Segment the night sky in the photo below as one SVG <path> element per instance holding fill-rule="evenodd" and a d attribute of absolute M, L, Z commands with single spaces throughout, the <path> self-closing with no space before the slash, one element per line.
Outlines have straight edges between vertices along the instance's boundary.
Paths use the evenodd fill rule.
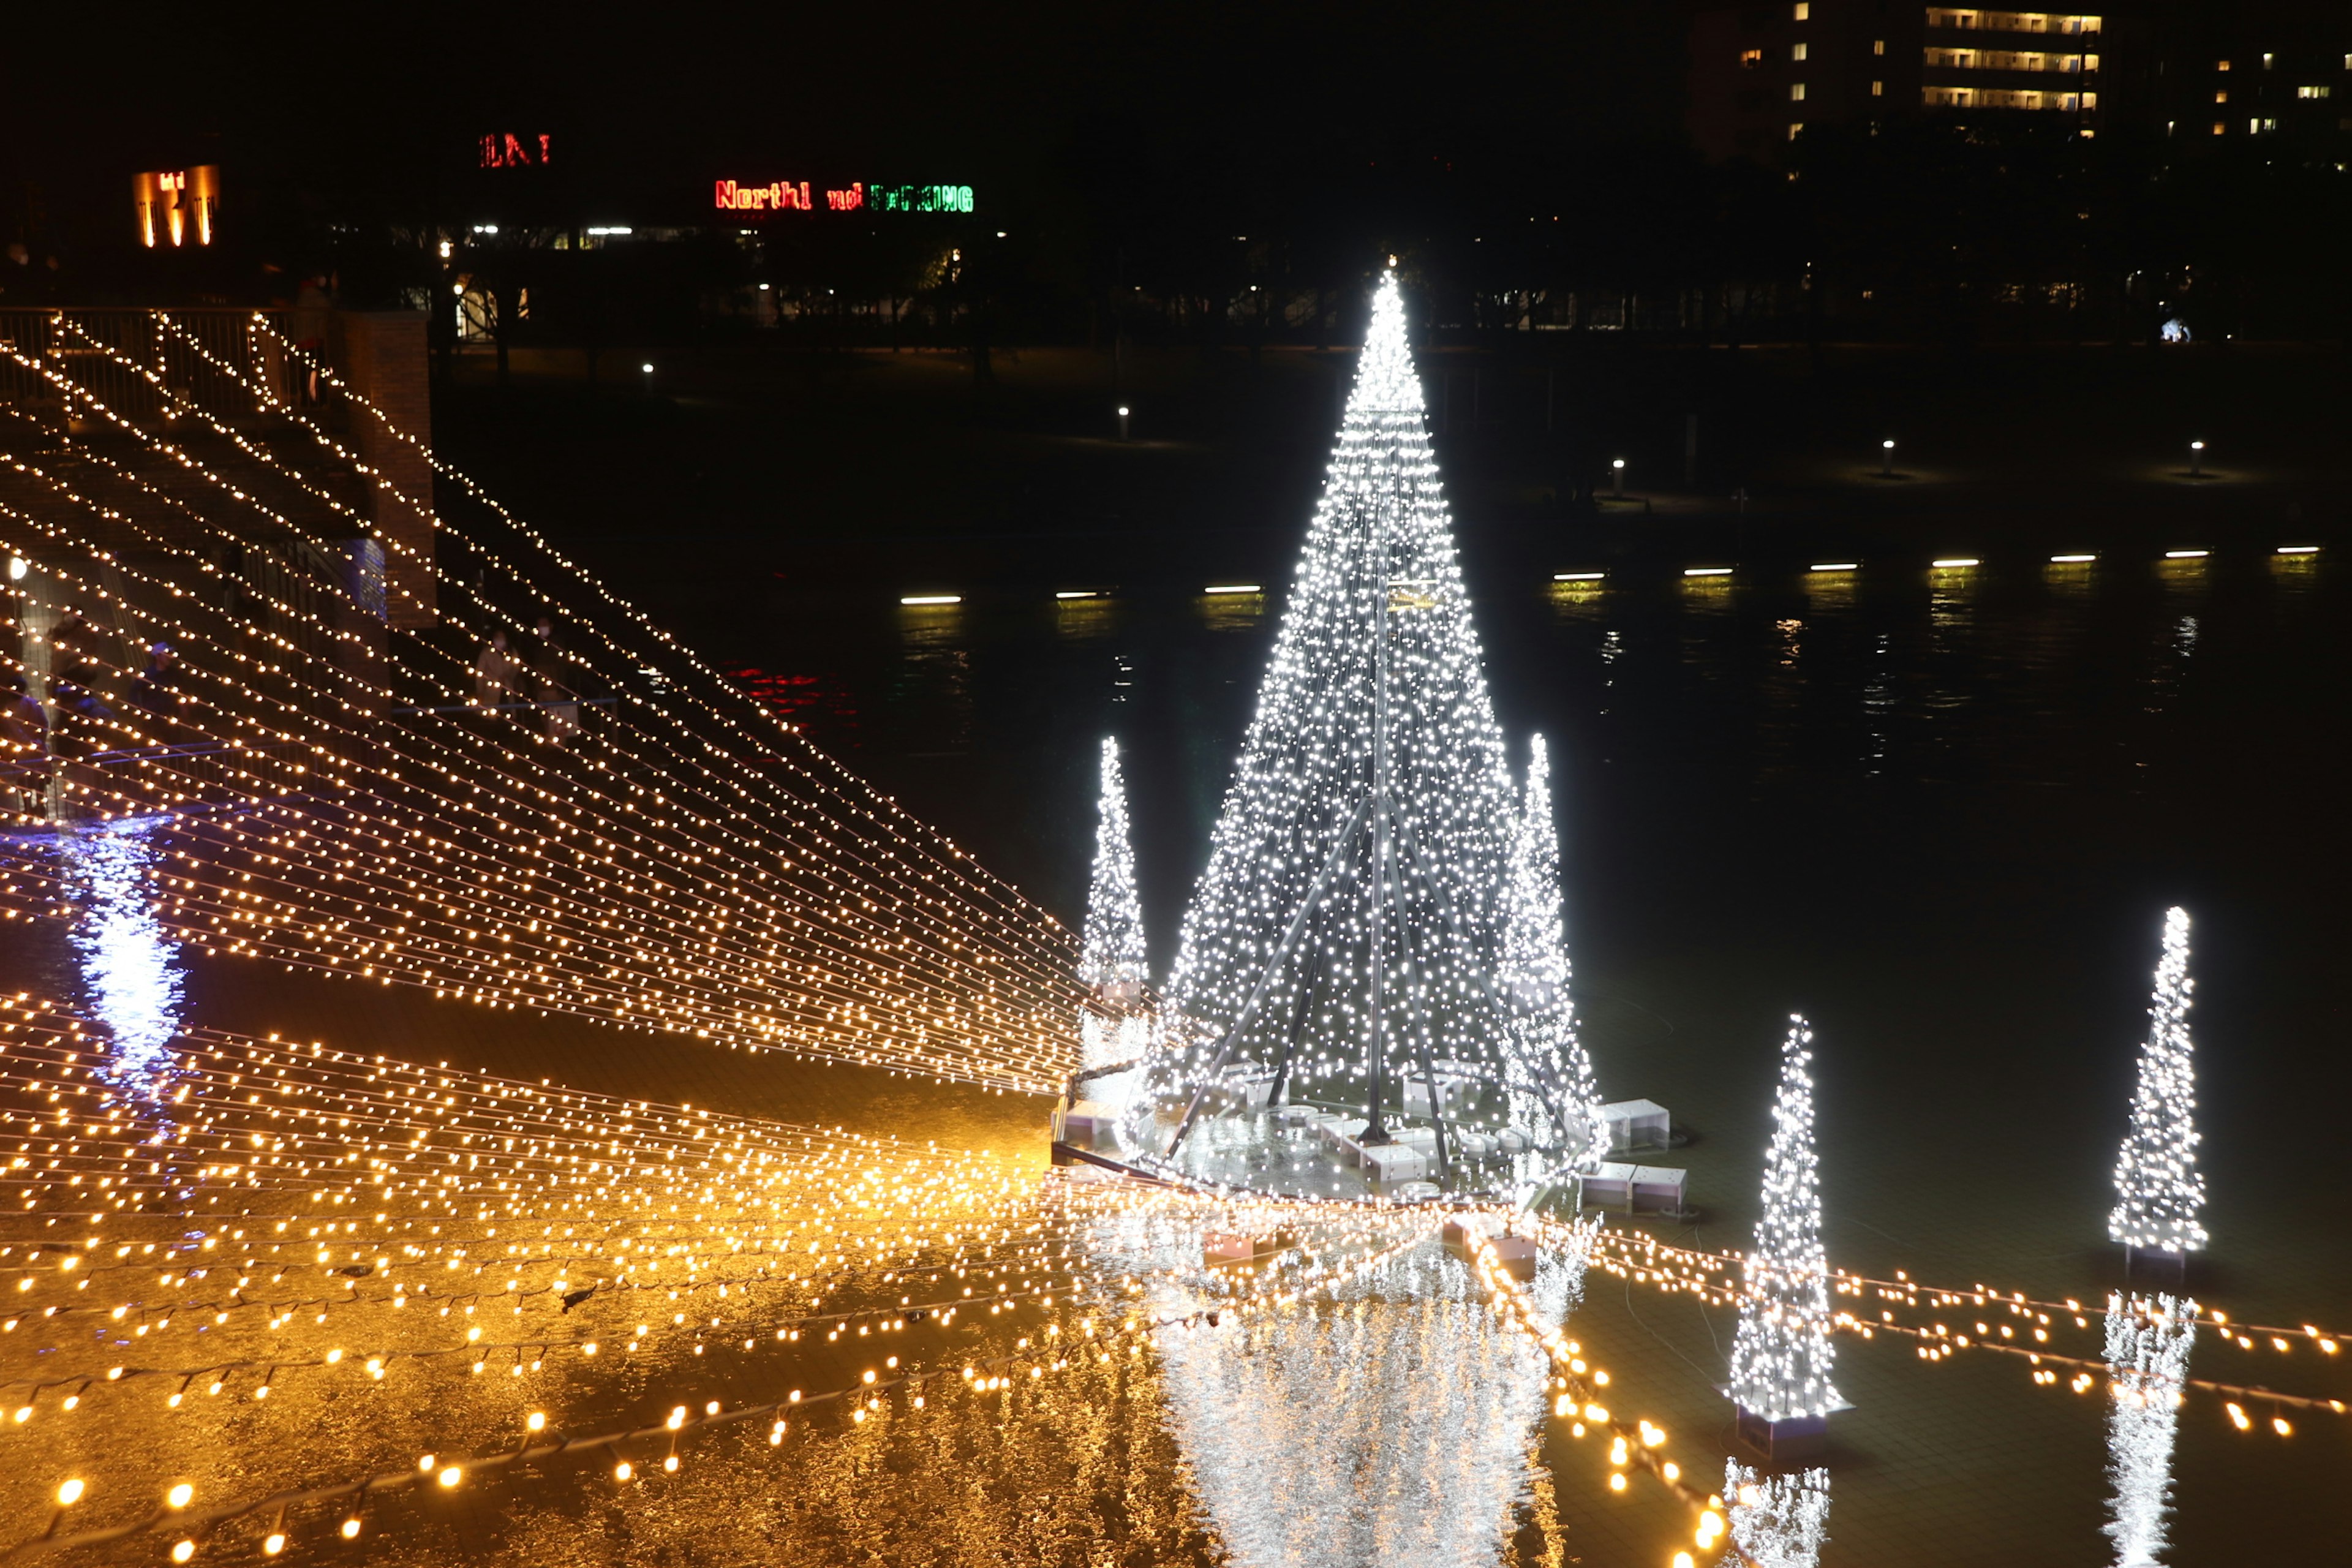
<path fill-rule="evenodd" d="M 20 16 L 12 29 L 47 42 L 0 57 L 0 156 L 15 228 L 33 211 L 68 232 L 112 223 L 121 182 L 135 170 L 214 159 L 228 170 L 232 202 L 255 190 L 330 222 L 393 218 L 466 178 L 484 132 L 551 133 L 572 176 L 640 219 L 667 197 L 698 214 L 704 180 L 738 166 L 810 177 L 960 181 L 1015 206 L 1071 180 L 1125 186 L 1137 204 L 1278 202 L 1360 169 L 1415 182 L 1540 162 L 1610 138 L 1670 138 L 1679 124 L 1682 28 L 1674 7 L 1653 0 L 1570 5 L 1081 5 L 1057 2 L 1013 10 L 925 4 L 889 9 L 697 5 L 619 13 L 517 7 L 107 7 L 104 14 Z"/>

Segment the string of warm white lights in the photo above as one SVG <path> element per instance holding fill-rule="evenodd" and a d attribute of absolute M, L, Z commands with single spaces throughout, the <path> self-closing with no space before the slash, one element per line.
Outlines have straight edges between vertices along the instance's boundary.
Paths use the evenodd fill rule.
<path fill-rule="evenodd" d="M 2025 1358 L 2039 1386 L 2057 1387 L 2056 1367 L 2082 1369 L 2067 1386 L 2079 1394 L 2106 1381 L 2106 1361 L 2095 1355 L 2068 1356 L 2051 1348 L 2052 1331 L 2068 1322 L 2082 1331 L 2108 1310 L 2075 1300 L 2047 1301 L 1979 1287 L 1962 1290 L 1926 1287 L 1900 1273 L 1891 1281 L 1832 1270 L 1828 1289 L 1844 1296 L 1872 1295 L 1895 1305 L 1938 1310 L 1972 1305 L 2021 1320 L 2016 1324 L 1979 1321 L 1957 1327 L 1940 1321 L 1916 1324 L 1896 1321 L 1892 1309 L 1881 1309 L 1876 1318 L 1849 1309 L 1831 1315 L 1831 1331 L 1868 1340 L 1883 1332 L 1913 1339 L 1920 1360 L 1937 1363 L 1963 1350 L 1979 1350 Z M 1740 1275 L 1758 1267 L 1740 1254 L 1678 1248 L 1643 1233 L 1601 1228 L 1590 1242 L 1592 1265 L 1633 1282 L 1665 1292 L 1696 1295 L 1709 1305 L 1737 1309 L 1745 1298 Z M 2352 1404 L 2338 1396 L 2299 1394 L 2221 1380 L 2184 1378 L 2181 1386 L 2218 1396 L 2233 1428 L 2244 1434 L 2263 1426 L 2280 1436 L 2292 1436 L 2292 1426 L 2274 1416 L 2266 1425 L 2246 1415 L 2248 1405 L 2339 1415 L 2352 1414 Z M 2221 1310 L 2191 1305 L 2195 1326 L 2220 1328 L 2223 1341 L 2247 1352 L 2289 1352 L 2297 1342 L 2311 1345 L 2324 1359 L 2339 1353 L 2340 1336 L 2309 1324 L 2292 1330 L 2234 1323 Z M 1570 1235 L 1556 1222 L 1535 1220 L 1535 1230 L 1558 1246 Z"/>
<path fill-rule="evenodd" d="M 1675 1246 L 1645 1232 L 1603 1228 L 1592 1242 L 1593 1264 L 1633 1281 L 1666 1291 L 1696 1294 L 1712 1306 L 1737 1307 L 1743 1294 L 1739 1276 L 1769 1266 L 1753 1256 L 1734 1251 L 1708 1251 Z M 2045 1344 L 2050 1328 L 2063 1318 L 2072 1318 L 2079 1330 L 2105 1310 L 2076 1299 L 2043 1300 L 1979 1284 L 1966 1289 L 1925 1285 L 1899 1269 L 1892 1279 L 1880 1279 L 1832 1268 L 1827 1276 L 1831 1290 L 1844 1296 L 1874 1295 L 1885 1301 L 1912 1308 L 1992 1307 L 2024 1320 L 2028 1338 Z M 2200 1308 L 2200 1327 L 2219 1331 L 2219 1340 L 2242 1352 L 2286 1354 L 2304 1344 L 2324 1358 L 2337 1357 L 2347 1335 L 2309 1322 L 2292 1327 L 2239 1321 L 2219 1308 Z M 1891 1324 L 1894 1314 L 1885 1310 L 1883 1321 Z M 1997 1333 L 1993 1328 L 1980 1327 L 1979 1333 Z"/>
<path fill-rule="evenodd" d="M 1466 1224 L 1463 1231 L 1478 1279 L 1507 1316 L 1541 1349 L 1551 1367 L 1556 1393 L 1554 1415 L 1570 1422 L 1570 1436 L 1580 1439 L 1592 1428 L 1611 1435 L 1609 1488 L 1616 1493 L 1626 1490 L 1628 1470 L 1645 1470 L 1695 1515 L 1695 1544 L 1701 1552 L 1722 1549 L 1724 1558 L 1758 1568 L 1727 1536 L 1723 1498 L 1686 1480 L 1682 1466 L 1666 1455 L 1667 1431 L 1644 1416 L 1629 1421 L 1600 1401 L 1612 1381 L 1611 1373 L 1589 1362 L 1580 1342 L 1542 1325 L 1537 1309 L 1481 1227 Z M 1580 1242 L 1587 1226 L 1562 1227 L 1574 1256 L 1580 1256 Z M 1676 1558 L 1677 1568 L 1692 1568 L 1689 1553 Z"/>
<path fill-rule="evenodd" d="M 263 315 L 253 318 L 253 331 L 290 362 L 310 369 L 347 401 L 366 411 L 391 437 L 421 454 L 437 475 L 450 479 L 512 531 L 534 559 L 542 559 L 595 595 L 609 610 L 619 614 L 675 658 L 684 660 L 703 680 L 724 686 L 719 675 L 583 569 L 556 550 L 545 536 L 523 523 L 469 477 L 447 464 L 415 433 L 405 430 L 301 345 L 293 342 Z M 878 794 L 824 753 L 811 749 L 806 763 L 811 777 L 821 774 L 844 795 L 946 846 L 948 859 L 937 863 L 967 878 L 994 888 L 1017 908 L 1029 908 L 1017 891 L 971 863 L 959 848 L 908 816 L 891 798 Z M 299 422 L 355 466 L 385 484 L 383 477 L 333 443 L 319 422 L 269 391 L 266 380 L 231 371 L 256 395 Z M 197 342 L 174 321 L 172 331 L 193 343 Z M 713 716 L 732 724 L 732 714 L 713 709 Z"/>
<path fill-rule="evenodd" d="M 281 516 L 277 519 L 280 523 L 283 523 L 287 521 Z M 235 432 L 231 431 L 226 433 L 230 434 L 233 437 L 235 434 Z M 239 499 L 244 499 L 241 494 Z M 217 423 L 215 420 L 215 424 L 217 425 Z M 184 458 L 184 454 L 181 455 Z"/>
<path fill-rule="evenodd" d="M 325 1262 L 341 1265 L 343 1243 L 357 1236 L 371 1279 L 440 1264 L 442 1249 L 491 1245 L 500 1226 L 486 1224 L 458 1231 L 450 1211 L 501 1221 L 579 1214 L 581 1194 L 562 1189 L 563 1172 L 579 1149 L 619 1152 L 656 1197 L 721 1199 L 723 1214 L 773 1207 L 782 1187 L 838 1212 L 873 1204 L 940 1207 L 960 1227 L 928 1240 L 963 1239 L 956 1257 L 1014 1263 L 1025 1276 L 1043 1264 L 1040 1215 L 1069 1209 L 1160 1215 L 1198 1234 L 1213 1224 L 1283 1229 L 1277 1244 L 1240 1268 L 1207 1275 L 1221 1294 L 1200 1311 L 1145 1322 L 1130 1317 L 1108 1333 L 1129 1336 L 1139 1354 L 1143 1333 L 1175 1323 L 1216 1324 L 1219 1313 L 1284 1310 L 1422 1241 L 1434 1217 L 1376 1205 L 1240 1204 L 1177 1189 L 1047 1182 L 995 1173 L 984 1161 L 972 1183 L 968 1159 L 875 1140 L 722 1117 L 367 1058 L 203 1032 L 168 1070 L 126 1079 L 110 1075 L 103 1044 L 68 1017 L 20 1004 L 4 1023 L 11 1079 L 0 1091 L 25 1093 L 25 1079 L 51 1085 L 40 1103 L 58 1102 L 59 1144 L 110 1157 L 121 1167 L 194 1165 L 181 1182 L 116 1198 L 108 1215 L 51 1208 L 12 1217 L 15 1225 L 75 1220 L 76 1229 L 47 1246 L 72 1260 L 0 1255 L 0 1262 L 79 1293 L 110 1276 L 98 1247 L 155 1260 L 120 1268 L 127 1286 L 152 1267 L 163 1286 L 185 1285 L 216 1269 L 253 1270 L 264 1249 L 308 1254 L 322 1226 L 268 1228 L 266 1207 L 246 1206 L 232 1217 L 209 1212 L 200 1187 L 228 1175 L 219 1153 L 247 1126 L 273 1130 L 269 1195 L 285 1195 L 314 1219 L 362 1196 L 376 1217 L 344 1221 Z M 425 1371 L 442 1361 L 480 1375 L 488 1361 L 504 1359 L 517 1378 L 537 1372 L 552 1356 L 593 1356 L 600 1345 L 576 1332 L 487 1340 L 472 1330 L 463 1343 L 404 1343 L 352 1350 L 351 1335 L 322 1355 L 289 1347 L 197 1366 L 95 1369 L 66 1398 L 69 1411 L 90 1388 L 126 1386 L 141 1377 L 177 1376 L 172 1409 L 194 1384 L 217 1396 L 231 1375 L 244 1375 L 247 1399 L 291 1398 L 302 1391 L 294 1373 L 333 1377 L 338 1367 L 378 1388 L 399 1366 Z M 194 1488 L 175 1483 L 163 1506 L 88 1532 L 53 1532 L 23 1546 L 40 1552 L 169 1527 L 182 1529 L 190 1556 L 210 1527 L 259 1512 L 278 1516 L 261 1551 L 272 1556 L 287 1541 L 283 1510 L 386 1489 L 388 1470 L 368 1481 L 285 1490 L 207 1511 L 190 1507 Z M 915 1306 L 902 1294 L 897 1305 L 828 1313 L 746 1314 L 733 1321 L 743 1349 L 794 1342 L 807 1328 L 831 1322 L 837 1336 L 856 1319 L 885 1334 L 929 1321 L 944 1328 L 977 1299 L 936 1295 Z M 578 1261 L 579 1227 L 517 1226 L 499 1254 L 473 1264 L 510 1272 Z M 1009 1357 L 967 1359 L 962 1379 L 992 1393 L 1070 1364 L 1069 1352 L 1047 1361 L 1016 1354 L 1039 1338 L 1024 1335 Z M 432 1199 L 403 1207 L 402 1165 L 421 1171 L 464 1148 L 460 1192 L 439 1206 L 439 1225 L 420 1232 L 417 1220 L 436 1213 Z M 896 1357 L 847 1393 L 872 1395 L 949 1374 L 898 1371 Z M 866 1271 L 897 1257 L 915 1233 L 887 1222 L 868 1228 L 880 1246 L 867 1255 Z M 604 1432 L 591 1441 L 620 1444 L 692 1429 L 683 1405 L 664 1426 Z M 711 1231 L 726 1247 L 699 1248 L 705 1263 L 742 1247 L 757 1228 L 747 1221 Z M 1055 1307 L 1057 1295 L 1006 1289 L 989 1302 L 992 1316 L 1022 1306 Z M 495 1456 L 418 1472 L 454 1488 L 470 1472 L 506 1463 Z M 1094 1320 L 1046 1324 L 1042 1343 L 1094 1339 Z M 338 1316 L 385 1310 L 384 1298 L 365 1292 L 335 1304 Z M 1133 1277 L 1093 1285 L 1096 1297 L 1139 1292 L 1143 1281 Z M 597 1188 L 599 1214 L 619 1197 L 616 1171 Z M 698 1356 L 718 1333 L 682 1324 Z M 1056 1278 L 1074 1280 L 1080 1270 L 1065 1242 Z M 75 1479 L 58 1493 L 78 1507 L 89 1486 Z M 342 1186 L 331 1194 L 303 1180 L 338 1175 Z M 579 1310 L 592 1313 L 610 1306 L 601 1288 Z M 1061 1304 L 1078 1310 L 1076 1285 L 1056 1289 Z M 149 1132 L 145 1139 L 99 1136 L 107 1127 Z M 433 1310 L 425 1292 L 405 1298 L 412 1321 L 418 1308 Z M 73 1200 L 80 1190 L 53 1181 L 44 1190 Z M 160 1238 L 140 1247 L 136 1227 L 145 1220 Z M 846 1253 L 843 1236 L 828 1224 L 826 1245 Z M 728 1281 L 707 1279 L 681 1287 L 726 1289 Z M 649 1327 L 641 1323 L 626 1350 L 637 1350 Z M 472 1309 L 481 1292 L 447 1297 Z M 393 1235 L 416 1237 L 394 1256 Z M 530 1190 L 509 1190 L 514 1176 L 530 1177 Z M 781 1415 L 792 1399 L 756 1408 Z M 613 1335 L 604 1348 L 625 1349 Z"/>
<path fill-rule="evenodd" d="M 58 766 L 61 781 L 110 818 L 179 805 L 173 825 L 197 845 L 171 909 L 185 936 L 211 947 L 418 984 L 499 1005 L 534 1005 L 855 1060 L 1038 1088 L 1066 1061 L 1047 996 L 1068 994 L 1065 936 L 983 877 L 975 881 L 959 850 L 874 836 L 884 813 L 851 797 L 805 744 L 763 750 L 790 772 L 827 775 L 814 802 L 761 778 L 740 741 L 721 746 L 668 722 L 616 727 L 593 759 L 541 744 L 509 745 L 458 720 L 384 712 L 390 693 L 341 668 L 354 634 L 310 616 L 316 639 L 266 627 L 274 658 L 241 680 L 231 668 L 195 669 L 171 727 L 121 713 L 74 724 L 104 745 L 99 762 Z M 221 568 L 151 532 L 135 559 L 88 545 L 91 569 L 78 582 L 63 531 L 11 507 L 6 515 L 42 538 L 4 542 L 37 562 L 58 596 L 102 603 L 189 647 L 236 647 L 248 633 L 189 587 L 222 584 Z M 216 537 L 221 498 L 299 537 L 293 518 L 209 469 L 182 443 L 163 441 L 81 394 L 75 404 L 177 472 L 207 480 L 215 499 L 202 506 L 110 458 L 95 467 Z M 436 682 L 425 709 L 463 707 L 473 671 L 429 638 L 398 639 L 404 665 Z M 142 524 L 13 455 L 11 467 L 121 531 Z M 300 474 L 183 398 L 195 422 L 300 483 Z M 189 813 L 191 772 L 206 773 L 243 811 Z M 392 771 L 360 764 L 390 733 L 408 752 Z M 43 864 L 21 856 L 11 892 L 38 889 Z M 734 869 L 689 846 L 698 836 L 736 857 Z M 204 746 L 164 743 L 162 729 L 202 731 Z M 300 606 L 274 602 L 268 617 L 299 626 Z M 450 583 L 448 599 L 485 605 L 470 584 Z M 627 775 L 646 766 L 669 782 L 648 788 Z M 62 371 L 22 359 L 68 395 Z M 739 917 L 710 920 L 714 898 Z"/>
<path fill-rule="evenodd" d="M 826 1405 L 847 1405 L 854 1425 L 891 1408 L 886 1395 L 901 1394 L 906 1413 L 924 1410 L 934 1384 L 982 1395 L 1023 1389 L 1090 1354 L 1109 1363 L 1115 1342 L 1126 1341 L 1130 1356 L 1139 1356 L 1155 1331 L 1217 1325 L 1221 1311 L 1246 1312 L 1255 1304 L 1247 1301 L 1103 1326 L 1085 1318 L 1055 1357 L 1019 1354 L 1032 1346 L 1032 1336 L 1020 1339 L 1013 1352 L 968 1361 L 952 1382 L 945 1370 L 889 1373 L 869 1368 L 857 1384 L 810 1395 L 797 1389 L 774 1401 L 730 1408 L 712 1401 L 700 1413 L 678 1405 L 660 1425 L 533 1442 L 550 1428 L 544 1412 L 527 1417 L 521 1445 L 459 1459 L 425 1454 L 414 1468 L 387 1471 L 361 1479 L 275 1492 L 260 1498 L 202 1510 L 190 1510 L 193 1489 L 175 1489 L 155 1510 L 110 1526 L 60 1535 L 57 1521 L 90 1494 L 87 1482 L 70 1478 L 56 1489 L 57 1510 L 47 1532 L 0 1549 L 0 1560 L 108 1543 L 170 1526 L 184 1534 L 172 1552 L 175 1561 L 187 1562 L 203 1534 L 217 1526 L 265 1512 L 273 1515 L 277 1527 L 259 1545 L 264 1555 L 274 1556 L 285 1548 L 284 1514 L 296 1506 L 333 1502 L 423 1485 L 450 1489 L 509 1467 L 596 1452 L 614 1458 L 614 1479 L 624 1486 L 636 1479 L 636 1463 L 624 1454 L 629 1445 L 665 1441 L 669 1447 L 660 1468 L 675 1473 L 680 1464 L 676 1444 L 686 1437 L 754 1419 L 770 1419 L 769 1443 L 781 1447 L 794 1415 L 802 1417 Z M 1399 1242 L 1326 1268 L 1274 1300 L 1273 1305 L 1296 1305 L 1309 1290 L 1332 1291 L 1427 1239 L 1426 1227 Z M 342 1521 L 338 1533 L 351 1540 L 362 1531 L 358 1514 Z M 1037 1336 L 1053 1342 L 1066 1340 L 1057 1322 Z"/>

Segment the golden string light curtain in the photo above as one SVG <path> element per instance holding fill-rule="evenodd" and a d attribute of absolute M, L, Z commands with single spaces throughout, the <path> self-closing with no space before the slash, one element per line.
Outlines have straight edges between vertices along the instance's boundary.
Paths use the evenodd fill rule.
<path fill-rule="evenodd" d="M 0 545 L 14 561 L 15 670 L 50 699 L 45 737 L 15 731 L 5 765 L 20 817 L 140 825 L 154 848 L 155 913 L 176 937 L 205 947 L 467 998 L 1025 1090 L 1052 1088 L 1075 1057 L 1075 942 L 1059 923 L 739 693 L 457 475 L 449 481 L 464 516 L 436 519 L 438 625 L 394 631 L 352 591 L 352 549 L 370 539 L 354 478 L 429 514 L 433 497 L 400 495 L 310 411 L 279 395 L 261 366 L 299 353 L 256 317 L 249 365 L 238 366 L 160 313 L 158 334 L 182 336 L 276 428 L 257 435 L 65 317 L 58 336 L 146 386 L 168 418 L 136 420 L 99 399 L 58 360 L 7 347 L 0 355 L 67 409 L 66 431 L 27 400 L 0 403 Z M 0 847 L 0 912 L 19 920 L 57 908 L 60 868 L 41 845 L 19 837 Z M 554 623 L 537 672 L 486 647 L 531 638 L 540 615 Z M 173 647 L 177 668 L 159 684 L 132 668 L 146 645 Z"/>

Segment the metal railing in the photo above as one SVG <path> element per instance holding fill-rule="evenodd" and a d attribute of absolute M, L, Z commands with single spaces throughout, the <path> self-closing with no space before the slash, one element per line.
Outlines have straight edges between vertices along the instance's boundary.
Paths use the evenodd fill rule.
<path fill-rule="evenodd" d="M 108 308 L 0 309 L 0 401 L 51 411 L 70 421 L 79 400 L 99 404 L 142 428 L 169 425 L 181 400 L 230 425 L 248 425 L 269 413 L 254 390 L 237 380 L 243 374 L 291 404 L 318 404 L 331 395 L 285 349 L 280 334 L 290 334 L 292 312 L 235 309 L 160 310 Z"/>

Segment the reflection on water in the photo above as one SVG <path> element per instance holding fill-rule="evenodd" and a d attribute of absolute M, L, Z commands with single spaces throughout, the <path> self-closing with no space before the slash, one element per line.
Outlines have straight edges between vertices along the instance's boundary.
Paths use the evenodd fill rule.
<path fill-rule="evenodd" d="M 1157 1338 L 1170 1415 L 1204 1506 L 1234 1563 L 1244 1568 L 1349 1568 L 1363 1563 L 1496 1564 L 1525 1510 L 1552 1552 L 1561 1533 L 1536 1486 L 1535 1433 L 1546 1409 L 1545 1359 L 1526 1337 L 1482 1308 L 1470 1270 L 1433 1243 L 1402 1255 L 1341 1289 L 1336 1300 L 1212 1327 L 1168 1327 Z M 1548 1324 L 1559 1324 L 1580 1291 L 1580 1266 L 1546 1258 L 1533 1292 Z M 1191 1310 L 1196 1303 L 1168 1288 L 1160 1310 Z"/>
<path fill-rule="evenodd" d="M 2167 1295 L 2147 1298 L 2109 1293 L 2105 1347 L 2111 1381 L 2108 1422 L 2110 1522 L 2103 1528 L 2114 1542 L 2118 1568 L 2147 1568 L 2161 1562 L 2173 1483 L 2172 1464 L 2180 1395 L 2195 1333 L 2196 1303 Z"/>
<path fill-rule="evenodd" d="M 1265 619 L 1265 597 L 1260 593 L 1203 595 L 1199 602 L 1202 625 L 1211 632 L 1238 632 L 1256 629 Z"/>
<path fill-rule="evenodd" d="M 927 732 L 919 738 L 918 752 L 961 749 L 971 742 L 972 720 L 971 651 L 961 605 L 908 605 L 900 608 L 898 626 L 903 652 L 893 696 L 928 718 Z"/>
<path fill-rule="evenodd" d="M 159 824 L 153 819 L 131 819 L 89 826 L 59 837 L 58 850 L 66 868 L 66 886 L 78 911 L 68 941 L 76 955 L 87 1007 L 106 1025 L 111 1040 L 110 1068 L 119 1079 L 152 1079 L 169 1067 L 171 1044 L 180 1030 L 184 978 L 177 948 L 151 912 L 157 893 L 151 876 L 156 850 L 150 837 Z"/>
<path fill-rule="evenodd" d="M 1110 637 L 1118 630 L 1122 617 L 1118 602 L 1106 595 L 1057 600 L 1055 606 L 1055 627 L 1057 637 L 1075 642 L 1098 641 Z"/>

